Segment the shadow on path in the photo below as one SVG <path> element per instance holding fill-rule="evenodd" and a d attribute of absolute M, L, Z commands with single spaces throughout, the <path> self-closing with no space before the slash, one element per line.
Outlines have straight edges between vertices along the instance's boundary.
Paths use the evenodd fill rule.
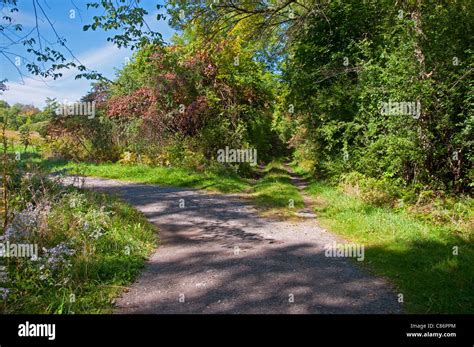
<path fill-rule="evenodd" d="M 90 178 L 85 178 L 85 187 L 101 192 L 116 194 L 143 212 L 148 219 L 159 227 L 160 245 L 148 262 L 141 276 L 117 302 L 117 313 L 396 313 L 401 312 L 396 295 L 386 281 L 368 274 L 347 259 L 325 257 L 324 246 L 337 240 L 335 236 L 318 227 L 312 220 L 300 222 L 277 221 L 261 218 L 249 204 L 232 196 L 211 194 L 191 189 L 181 189 Z"/>

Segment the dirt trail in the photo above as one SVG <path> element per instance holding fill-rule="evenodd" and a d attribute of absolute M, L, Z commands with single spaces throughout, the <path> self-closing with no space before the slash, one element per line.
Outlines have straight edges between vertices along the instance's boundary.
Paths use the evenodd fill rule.
<path fill-rule="evenodd" d="M 276 221 L 260 217 L 254 208 L 244 201 L 233 196 L 216 194 L 190 189 L 182 189 L 140 184 L 93 178 L 85 178 L 85 187 L 98 191 L 116 194 L 145 214 L 150 221 L 158 226 L 161 243 L 149 260 L 139 279 L 116 301 L 118 313 L 396 313 L 401 312 L 396 295 L 385 280 L 373 276 L 363 271 L 349 259 L 325 257 L 324 246 L 338 240 L 335 236 L 318 227 L 313 217 L 300 221 Z"/>

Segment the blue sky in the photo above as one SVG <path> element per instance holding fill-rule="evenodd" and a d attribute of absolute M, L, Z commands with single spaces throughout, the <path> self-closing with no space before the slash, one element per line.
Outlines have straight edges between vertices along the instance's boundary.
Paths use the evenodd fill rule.
<path fill-rule="evenodd" d="M 99 72 L 111 79 L 115 74 L 115 70 L 123 65 L 127 58 L 132 57 L 132 52 L 128 49 L 119 49 L 106 40 L 111 34 L 100 29 L 95 31 L 83 31 L 83 26 L 92 23 L 92 16 L 104 10 L 86 9 L 86 4 L 92 0 L 38 0 L 60 36 L 66 38 L 67 45 L 78 59 L 88 68 Z M 0 81 L 6 77 L 8 89 L 0 96 L 0 100 L 5 100 L 11 105 L 17 102 L 43 107 L 46 97 L 56 98 L 60 101 L 75 102 L 90 89 L 90 81 L 82 79 L 75 80 L 78 70 L 65 70 L 62 77 L 56 80 L 49 79 L 45 80 L 30 74 L 24 67 L 24 61 L 21 60 L 20 68 L 24 74 L 23 80 L 13 64 L 8 61 L 4 56 L 0 56 Z M 165 41 L 169 41 L 174 32 L 168 25 L 166 20 L 157 21 L 155 16 L 159 13 L 155 5 L 163 1 L 151 0 L 142 0 L 142 5 L 150 13 L 145 19 L 152 29 L 161 33 Z M 23 25 L 23 33 L 29 32 L 35 25 L 34 9 L 32 5 L 32 0 L 18 0 L 18 7 L 20 11 L 12 16 L 15 21 Z M 39 18 L 39 26 L 42 34 L 48 39 L 54 40 L 53 33 L 44 17 L 40 13 Z M 10 59 L 16 55 L 31 58 L 21 45 L 8 48 Z M 4 47 L 8 42 L 4 36 L 0 36 L 0 46 Z M 4 19 L 0 19 L 0 23 L 4 23 Z M 161 9 L 162 14 L 165 9 Z M 4 13 L 0 13 L 2 18 Z"/>

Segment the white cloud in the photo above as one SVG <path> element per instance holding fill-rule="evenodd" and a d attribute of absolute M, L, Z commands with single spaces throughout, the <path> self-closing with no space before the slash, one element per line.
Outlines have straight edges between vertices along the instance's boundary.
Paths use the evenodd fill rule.
<path fill-rule="evenodd" d="M 63 100 L 75 101 L 79 99 L 84 93 L 85 86 L 83 81 L 78 82 L 78 85 L 74 88 L 65 88 L 65 83 L 62 81 L 57 81 L 46 84 L 44 82 L 31 78 L 25 78 L 24 83 L 12 82 L 7 82 L 8 89 L 1 97 L 10 104 L 19 103 L 28 104 L 32 104 L 38 107 L 43 107 L 45 104 L 46 97 L 55 98 L 62 101 Z"/>
<path fill-rule="evenodd" d="M 18 103 L 32 104 L 38 107 L 43 107 L 47 97 L 56 98 L 60 101 L 67 100 L 71 102 L 79 100 L 90 88 L 90 81 L 80 79 L 75 81 L 75 77 L 79 72 L 76 70 L 65 70 L 62 77 L 56 80 L 49 79 L 41 82 L 38 78 L 32 78 L 28 77 L 24 79 L 24 83 L 18 82 L 7 82 L 8 90 L 1 95 L 0 99 L 6 100 L 10 104 Z M 110 43 L 100 48 L 85 53 L 78 57 L 82 64 L 92 70 L 104 73 L 109 78 L 113 77 L 112 75 L 113 67 L 119 67 L 123 64 L 125 57 L 130 56 L 130 51 L 117 48 Z"/>

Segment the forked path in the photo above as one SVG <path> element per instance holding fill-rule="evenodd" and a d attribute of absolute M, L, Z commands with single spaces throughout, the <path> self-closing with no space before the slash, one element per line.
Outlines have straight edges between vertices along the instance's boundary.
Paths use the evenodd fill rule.
<path fill-rule="evenodd" d="M 159 228 L 160 245 L 148 261 L 138 280 L 116 301 L 118 313 L 392 313 L 401 312 L 396 293 L 385 280 L 371 275 L 362 270 L 349 259 L 325 257 L 324 246 L 337 240 L 335 236 L 318 227 L 313 218 L 302 221 L 277 221 L 260 217 L 248 203 L 234 196 L 210 193 L 197 190 L 172 188 L 85 177 L 85 187 L 97 191 L 116 194 L 139 210 Z"/>

